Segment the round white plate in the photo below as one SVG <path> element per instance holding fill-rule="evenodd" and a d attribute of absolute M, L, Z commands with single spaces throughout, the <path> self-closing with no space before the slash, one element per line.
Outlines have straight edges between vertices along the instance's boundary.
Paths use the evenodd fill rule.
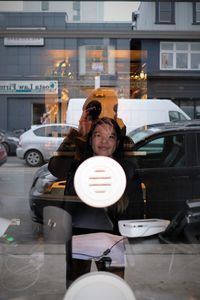
<path fill-rule="evenodd" d="M 65 295 L 63 300 L 136 300 L 133 292 L 129 285 L 120 277 L 114 274 L 107 272 L 99 271 L 101 272 L 94 272 L 88 273 L 80 277 L 70 286 Z"/>
<path fill-rule="evenodd" d="M 77 194 L 80 199 L 88 205 L 95 207 L 106 207 L 111 205 L 118 201 L 123 194 L 126 186 L 126 178 L 125 173 L 123 169 L 120 164 L 113 159 L 105 156 L 94 156 L 84 161 L 78 168 L 75 174 L 74 183 L 75 189 Z"/>

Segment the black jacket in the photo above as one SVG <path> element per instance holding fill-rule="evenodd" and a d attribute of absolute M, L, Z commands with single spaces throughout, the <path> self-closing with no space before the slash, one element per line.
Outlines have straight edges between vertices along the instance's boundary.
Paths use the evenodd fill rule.
<path fill-rule="evenodd" d="M 117 203 L 107 208 L 110 217 L 114 225 L 114 232 L 118 234 L 118 220 L 136 219 L 140 219 L 144 217 L 144 208 L 143 197 L 140 178 L 139 178 L 137 170 L 137 165 L 132 161 L 124 159 L 125 160 L 117 160 L 122 167 L 125 173 L 127 182 L 125 191 L 123 197 L 127 199 L 127 206 L 124 211 L 118 211 L 118 205 Z M 67 173 L 66 180 L 65 195 L 77 195 L 74 187 L 74 177 L 77 169 L 82 162 L 75 160 L 71 165 L 70 169 Z"/>

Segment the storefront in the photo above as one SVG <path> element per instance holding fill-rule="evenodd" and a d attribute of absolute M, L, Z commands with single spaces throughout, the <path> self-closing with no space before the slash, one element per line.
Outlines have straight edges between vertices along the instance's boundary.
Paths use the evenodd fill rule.
<path fill-rule="evenodd" d="M 1 24 L 5 31 L 1 33 L 0 42 L 0 80 L 10 82 L 14 84 L 19 81 L 23 84 L 24 81 L 30 84 L 36 80 L 41 83 L 55 81 L 57 82 L 57 91 L 53 94 L 45 90 L 38 92 L 38 90 L 26 91 L 21 92 L 15 91 L 9 92 L 10 87 L 0 90 L 1 96 L 1 127 L 7 129 L 13 129 L 14 127 L 27 128 L 32 124 L 40 123 L 42 114 L 50 115 L 50 122 L 65 122 L 66 109 L 69 98 L 86 98 L 96 85 L 98 80 L 98 86 L 110 88 L 114 89 L 120 98 L 147 98 L 147 77 L 146 70 L 145 53 L 131 48 L 130 42 L 131 32 L 131 27 L 129 23 L 125 24 L 116 24 L 116 28 L 111 24 L 105 24 L 102 31 L 102 24 L 95 24 L 92 31 L 88 31 L 88 24 L 71 24 L 65 23 L 65 13 L 38 13 L 33 14 L 23 13 L 17 15 L 17 19 L 15 13 L 6 14 L 2 14 L 7 22 Z M 12 109 L 8 108 L 13 105 L 19 107 L 23 107 L 24 111 L 18 122 L 13 120 L 17 117 L 12 115 Z M 6 118 L 12 118 L 12 127 Z M 29 16 L 27 23 L 25 25 L 26 16 Z M 50 17 L 53 23 L 47 23 Z M 34 24 L 40 20 L 36 28 Z M 14 25 L 13 20 L 17 20 Z"/>
<path fill-rule="evenodd" d="M 58 113 L 57 111 L 58 105 L 57 106 L 58 96 L 58 83 L 56 80 L 48 81 L 41 80 L 39 81 L 17 81 L 14 80 L 10 81 L 0 81 L 0 90 L 1 104 L 3 109 L 1 109 L 1 127 L 11 130 L 23 129 L 25 130 L 29 128 L 32 124 L 39 124 L 45 122 L 56 122 Z"/>

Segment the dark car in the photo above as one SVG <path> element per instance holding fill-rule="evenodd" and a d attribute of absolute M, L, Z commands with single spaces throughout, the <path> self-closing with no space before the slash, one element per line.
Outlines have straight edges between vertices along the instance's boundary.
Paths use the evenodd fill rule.
<path fill-rule="evenodd" d="M 4 164 L 7 160 L 7 153 L 5 148 L 3 144 L 4 140 L 4 136 L 1 132 L 0 134 L 0 166 Z"/>
<path fill-rule="evenodd" d="M 138 166 L 138 171 L 142 182 L 144 202 L 144 218 L 159 218 L 171 220 L 185 205 L 186 200 L 196 199 L 200 198 L 200 187 L 199 183 L 200 173 L 200 122 L 195 121 L 158 124 L 140 127 L 129 134 L 134 143 L 133 156 L 137 158 Z M 34 221 L 41 221 L 42 214 L 41 210 L 43 206 L 52 203 L 60 205 L 60 203 L 63 199 L 63 195 L 65 182 L 59 180 L 49 173 L 46 164 L 36 172 L 30 193 L 30 205 Z"/>
<path fill-rule="evenodd" d="M 16 153 L 16 149 L 19 143 L 19 138 L 15 133 L 11 131 L 7 131 L 2 129 L 0 129 L 0 133 L 4 134 L 5 140 L 4 138 L 3 144 L 6 150 L 8 155 L 15 155 Z"/>

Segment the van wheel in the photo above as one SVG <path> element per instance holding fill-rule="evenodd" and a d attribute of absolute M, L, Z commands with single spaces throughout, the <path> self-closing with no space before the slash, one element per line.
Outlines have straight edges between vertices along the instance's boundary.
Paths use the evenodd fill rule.
<path fill-rule="evenodd" d="M 43 157 L 41 153 L 39 151 L 35 150 L 31 150 L 26 153 L 25 158 L 27 165 L 33 167 L 38 167 L 42 165 L 44 161 L 43 162 Z"/>

